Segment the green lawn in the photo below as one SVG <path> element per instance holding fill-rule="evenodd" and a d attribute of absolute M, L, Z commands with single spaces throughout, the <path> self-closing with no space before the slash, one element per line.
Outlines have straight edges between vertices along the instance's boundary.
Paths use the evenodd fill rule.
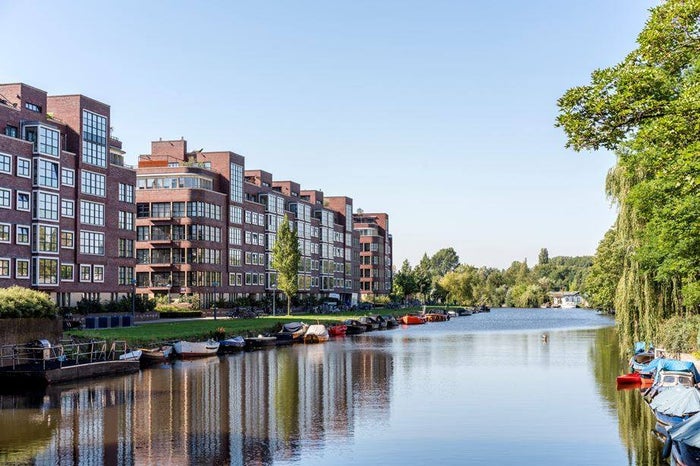
<path fill-rule="evenodd" d="M 200 340 L 212 337 L 217 330 L 222 328 L 227 337 L 239 335 L 244 336 L 275 331 L 284 323 L 295 321 L 300 321 L 310 324 L 318 322 L 328 324 L 351 318 L 356 318 L 367 315 L 386 314 L 402 315 L 408 312 L 417 312 L 419 308 L 407 308 L 398 310 L 390 310 L 380 309 L 359 313 L 357 311 L 318 315 L 314 314 L 285 316 L 269 316 L 250 319 L 231 319 L 226 317 L 215 319 L 195 319 L 180 321 L 167 321 L 151 323 L 142 323 L 132 327 L 103 329 L 78 330 L 66 332 L 67 335 L 83 338 L 89 338 L 109 340 L 123 340 L 133 347 L 147 346 L 156 343 L 183 340 Z"/>

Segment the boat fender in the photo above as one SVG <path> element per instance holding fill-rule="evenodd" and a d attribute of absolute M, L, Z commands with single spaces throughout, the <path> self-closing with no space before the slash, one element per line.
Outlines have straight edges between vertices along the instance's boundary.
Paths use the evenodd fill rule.
<path fill-rule="evenodd" d="M 672 442 L 670 435 L 667 435 L 667 437 L 664 444 L 662 452 L 662 456 L 664 459 L 669 457 L 671 452 Z"/>

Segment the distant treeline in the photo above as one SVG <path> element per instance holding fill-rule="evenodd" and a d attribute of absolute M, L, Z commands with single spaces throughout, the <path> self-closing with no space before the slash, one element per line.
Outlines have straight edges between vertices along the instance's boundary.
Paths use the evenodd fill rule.
<path fill-rule="evenodd" d="M 507 269 L 484 267 L 479 268 L 465 264 L 460 264 L 458 255 L 452 247 L 438 250 L 431 258 L 426 254 L 414 268 L 406 259 L 395 274 L 393 293 L 396 299 L 403 300 L 419 299 L 427 303 L 452 303 L 467 306 L 477 305 L 519 307 L 538 307 L 549 302 L 549 291 L 580 291 L 585 297 L 585 284 L 592 262 L 592 256 L 567 257 L 561 256 L 550 258 L 546 248 L 541 249 L 537 264 L 530 269 L 526 260 L 513 262 Z"/>

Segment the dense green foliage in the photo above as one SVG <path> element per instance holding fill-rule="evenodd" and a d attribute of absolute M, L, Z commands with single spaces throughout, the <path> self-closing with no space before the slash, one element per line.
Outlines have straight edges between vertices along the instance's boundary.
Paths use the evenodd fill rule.
<path fill-rule="evenodd" d="M 625 341 L 652 339 L 664 317 L 696 313 L 700 305 L 700 187 L 700 11 L 700 0 L 668 0 L 651 10 L 651 16 L 637 39 L 638 47 L 614 67 L 593 71 L 590 84 L 569 89 L 559 100 L 560 113 L 556 122 L 567 134 L 567 146 L 577 150 L 605 148 L 616 151 L 618 161 L 607 177 L 607 192 L 619 207 L 616 223 L 600 244 L 588 284 L 596 301 L 607 307 L 614 307 Z"/>
<path fill-rule="evenodd" d="M 277 270 L 277 287 L 287 295 L 287 315 L 290 315 L 292 299 L 296 294 L 298 290 L 298 273 L 301 257 L 299 250 L 299 243 L 296 231 L 291 228 L 286 214 L 278 230 L 275 242 L 272 249 L 272 268 Z"/>
<path fill-rule="evenodd" d="M 408 261 L 404 261 L 401 268 L 394 275 L 394 296 L 406 301 L 413 297 L 429 303 L 456 303 L 462 305 L 486 305 L 494 307 L 505 305 L 515 307 L 538 307 L 548 302 L 549 291 L 584 291 L 584 281 L 592 263 L 592 257 L 556 257 L 550 258 L 546 248 L 541 249 L 539 257 L 541 263 L 530 269 L 525 261 L 514 261 L 508 269 L 503 270 L 485 267 L 478 268 L 473 266 L 459 263 L 459 258 L 452 248 L 439 250 L 432 259 L 425 254 L 417 266 L 412 269 Z"/>
<path fill-rule="evenodd" d="M 0 289 L 0 318 L 12 318 L 25 317 L 29 318 L 48 317 L 52 318 L 57 316 L 58 308 L 51 300 L 47 294 L 42 292 L 23 287 L 15 286 Z"/>

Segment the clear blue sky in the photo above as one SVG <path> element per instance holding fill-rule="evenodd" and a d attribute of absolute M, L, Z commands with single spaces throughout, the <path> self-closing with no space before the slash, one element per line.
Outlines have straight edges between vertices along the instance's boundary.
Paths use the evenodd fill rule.
<path fill-rule="evenodd" d="M 275 179 L 297 181 L 305 188 L 353 197 L 355 208 L 389 213 L 396 266 L 407 258 L 414 266 L 426 251 L 430 256 L 443 247 L 454 247 L 463 263 L 501 267 L 525 258 L 533 265 L 542 246 L 552 255 L 591 255 L 616 216 L 604 195 L 604 176 L 615 160 L 610 153 L 578 154 L 564 148 L 564 133 L 553 126 L 557 112 L 556 101 L 568 87 L 587 83 L 592 70 L 616 64 L 635 47 L 635 40 L 656 0 L 528 1 L 353 1 L 185 2 L 145 1 L 93 2 L 26 2 L 0 0 L 1 38 L 5 46 L 0 69 L 0 82 L 24 82 L 54 94 L 81 93 L 111 105 L 113 133 L 123 141 L 129 163 L 150 150 L 150 140 L 186 138 L 191 149 L 230 150 L 245 155 L 247 168 L 271 171 Z"/>

